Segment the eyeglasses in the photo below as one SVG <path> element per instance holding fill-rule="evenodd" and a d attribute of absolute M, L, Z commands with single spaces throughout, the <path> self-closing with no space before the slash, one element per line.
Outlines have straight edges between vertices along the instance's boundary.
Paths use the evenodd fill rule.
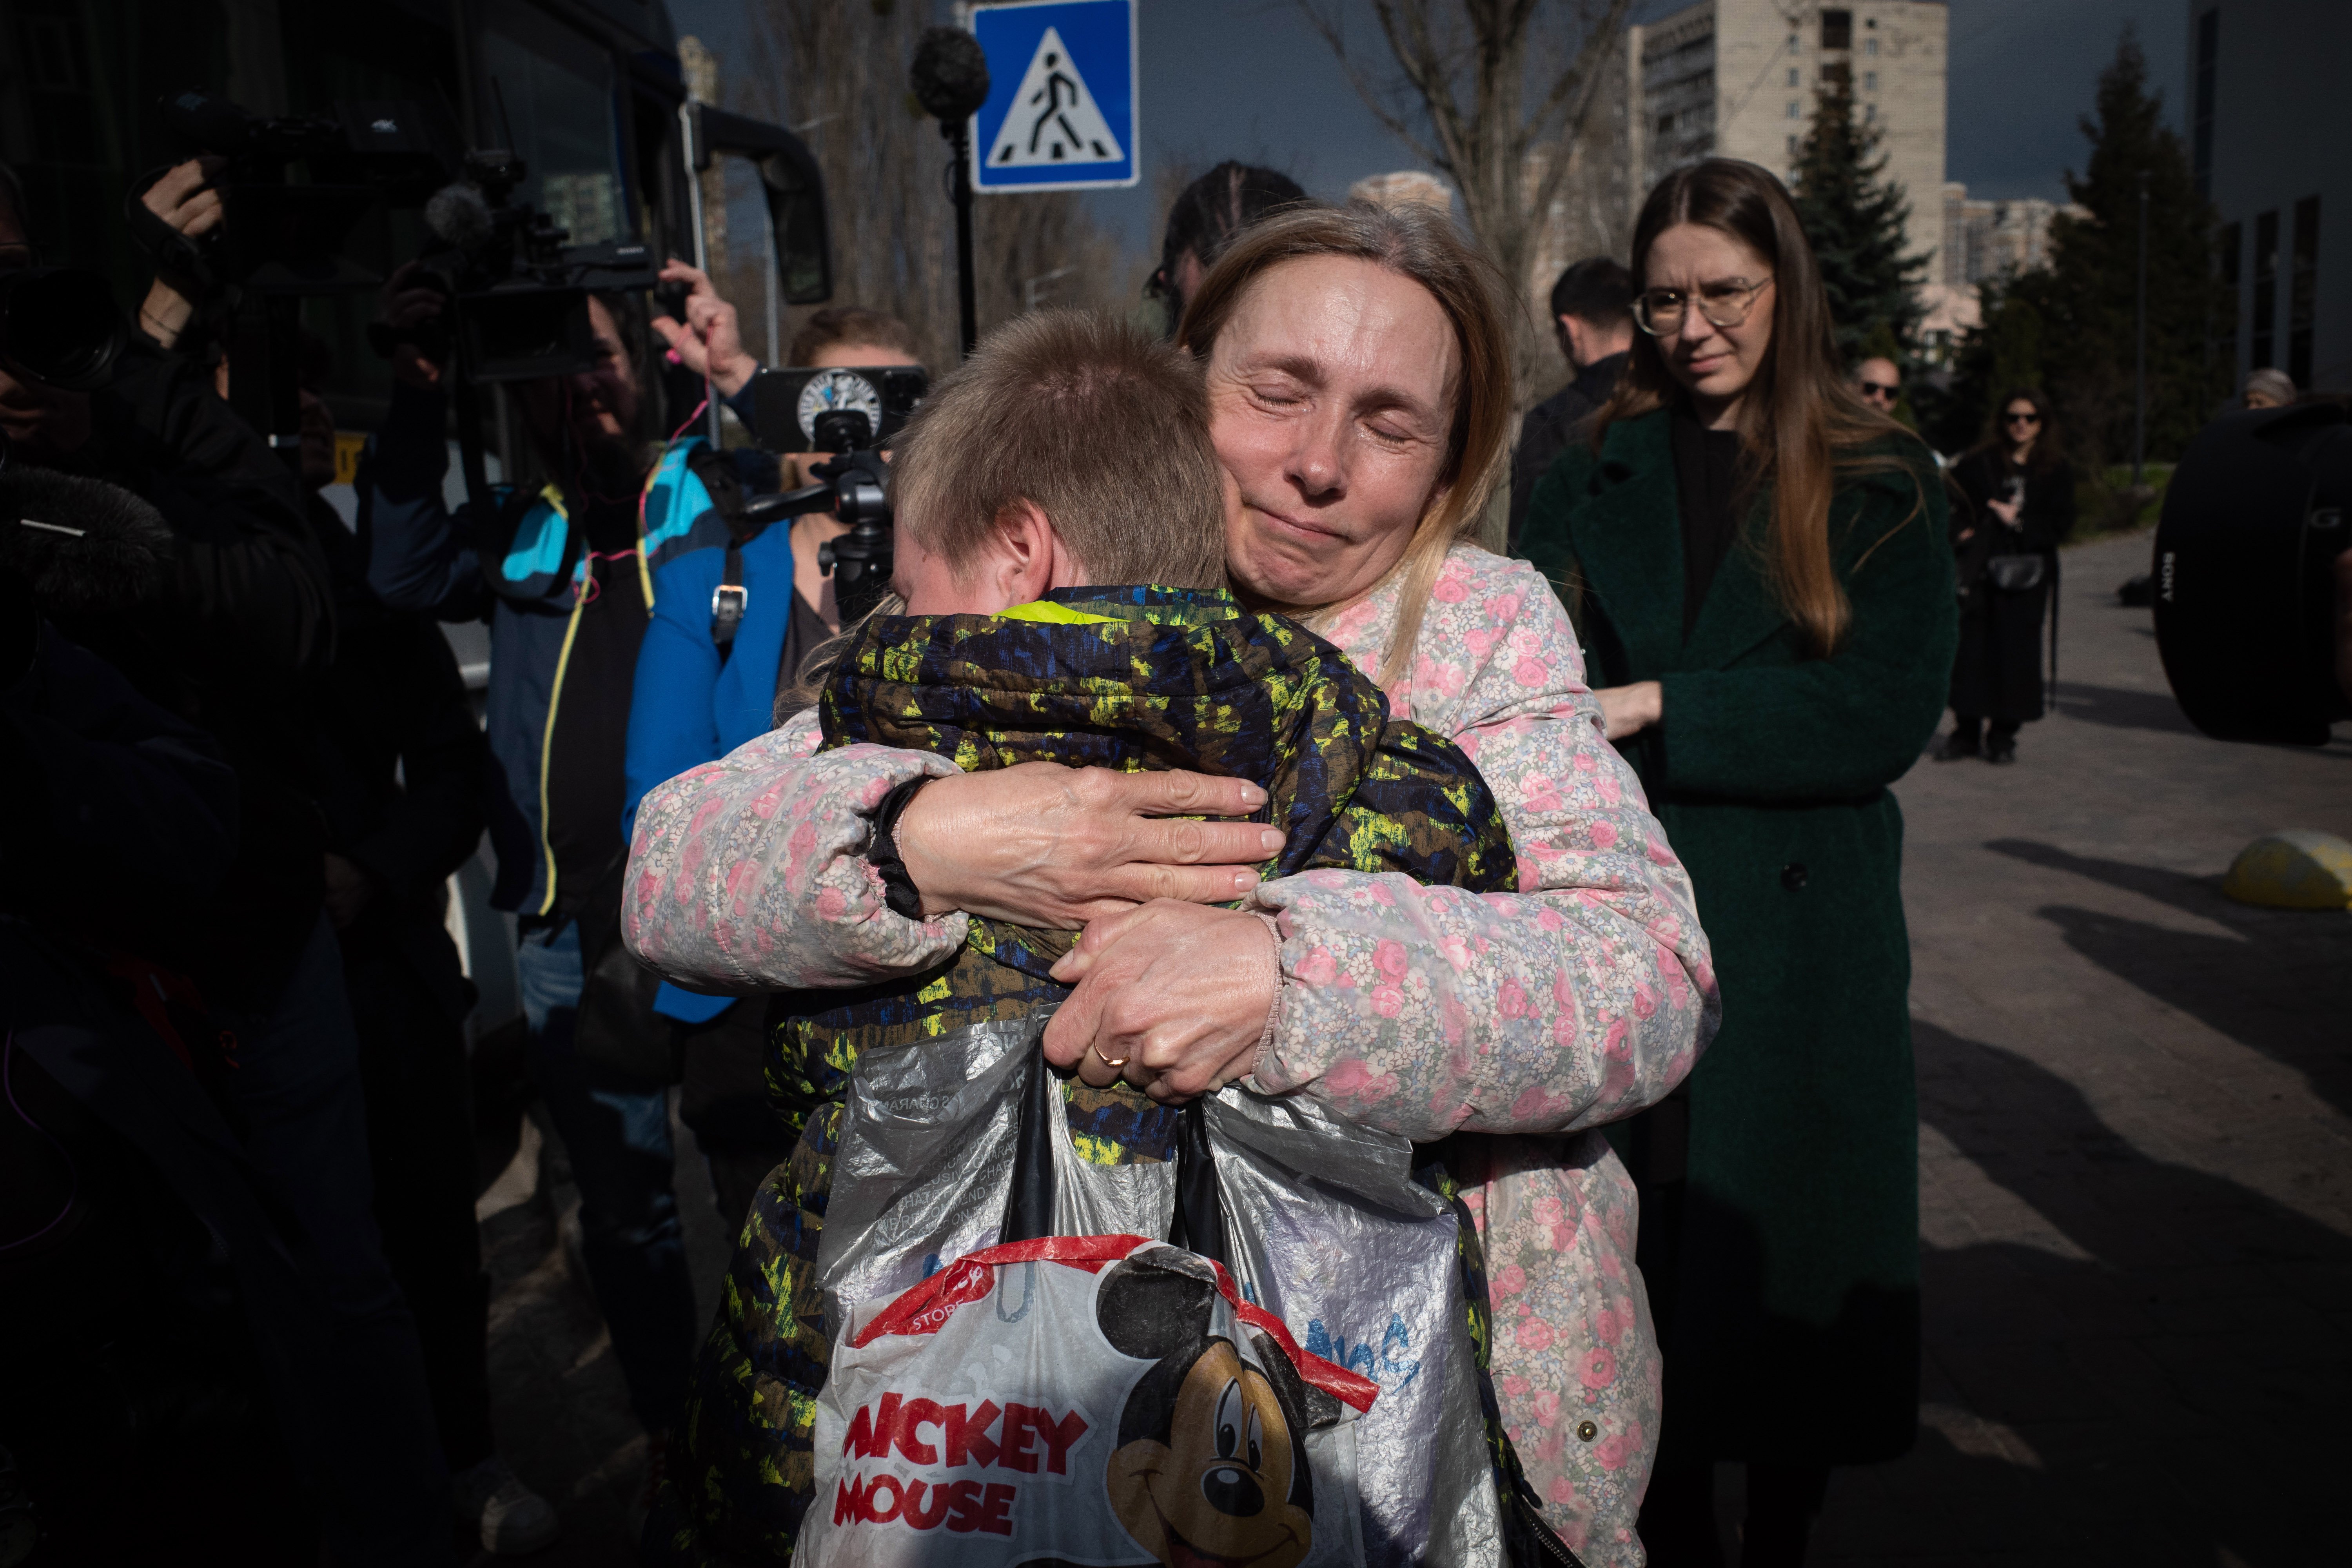
<path fill-rule="evenodd" d="M 2004 416 L 2005 424 L 2012 426 L 2020 425 L 2036 426 L 2042 423 L 2042 417 L 2036 414 L 2025 414 L 2011 413 Z"/>
<path fill-rule="evenodd" d="M 1894 403 L 1899 395 L 1899 386 L 1895 384 L 1883 384 L 1864 380 L 1857 383 L 1857 390 L 1864 398 L 1874 400 L 1883 400 L 1890 404 Z"/>
<path fill-rule="evenodd" d="M 1739 278 L 1705 284 L 1698 292 L 1698 312 L 1708 323 L 1721 330 L 1738 326 L 1748 317 L 1761 290 L 1773 281 L 1769 277 L 1752 283 Z M 1637 295 L 1633 306 L 1637 324 L 1652 336 L 1675 335 L 1680 331 L 1691 297 L 1679 289 L 1653 289 Z"/>

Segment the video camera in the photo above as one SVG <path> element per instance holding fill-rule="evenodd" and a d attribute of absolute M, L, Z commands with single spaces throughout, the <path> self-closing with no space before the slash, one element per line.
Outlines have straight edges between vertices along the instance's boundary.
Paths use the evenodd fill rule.
<path fill-rule="evenodd" d="M 2308 402 L 2285 408 L 2226 414 L 2213 420 L 2195 438 L 2170 479 L 2155 541 L 2154 626 L 2167 677 L 2184 712 L 2202 731 L 2220 739 L 2325 746 L 2334 721 L 2352 717 L 2352 707 L 2334 677 L 2334 562 L 2352 542 L 2352 419 L 2339 404 Z"/>
<path fill-rule="evenodd" d="M 752 383 L 753 437 L 763 448 L 779 454 L 823 450 L 834 457 L 812 470 L 823 482 L 781 494 L 754 498 L 746 505 L 746 521 L 762 523 L 829 510 L 850 531 L 823 545 L 819 563 L 835 577 L 836 602 L 845 624 L 864 617 L 888 591 L 894 569 L 892 513 L 879 450 L 903 426 L 928 391 L 928 374 L 919 366 L 795 368 L 762 372 Z"/>

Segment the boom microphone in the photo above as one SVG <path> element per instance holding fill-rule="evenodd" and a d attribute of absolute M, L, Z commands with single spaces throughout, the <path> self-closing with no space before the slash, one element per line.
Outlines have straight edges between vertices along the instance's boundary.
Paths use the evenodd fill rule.
<path fill-rule="evenodd" d="M 469 254 L 481 249 L 495 236 L 495 219 L 485 197 L 478 188 L 465 184 L 452 184 L 436 192 L 427 202 L 423 215 L 427 227 L 443 240 Z"/>

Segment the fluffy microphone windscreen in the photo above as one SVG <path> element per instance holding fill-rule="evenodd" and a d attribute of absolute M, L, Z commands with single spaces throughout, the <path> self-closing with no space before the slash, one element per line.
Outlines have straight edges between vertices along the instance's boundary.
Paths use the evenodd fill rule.
<path fill-rule="evenodd" d="M 464 251 L 473 252 L 488 243 L 494 234 L 495 225 L 491 211 L 480 192 L 471 185 L 457 184 L 444 187 L 428 200 L 423 216 L 429 229 L 444 240 Z"/>
<path fill-rule="evenodd" d="M 26 467 L 13 459 L 0 473 L 0 568 L 27 581 L 43 613 L 60 615 L 136 603 L 162 590 L 173 552 L 172 530 L 153 506 L 127 489 L 93 479 Z"/>
<path fill-rule="evenodd" d="M 947 124 L 968 119 L 987 100 L 991 83 L 984 51 L 970 34 L 950 26 L 927 28 L 919 44 L 911 71 L 911 87 L 925 111 Z"/>

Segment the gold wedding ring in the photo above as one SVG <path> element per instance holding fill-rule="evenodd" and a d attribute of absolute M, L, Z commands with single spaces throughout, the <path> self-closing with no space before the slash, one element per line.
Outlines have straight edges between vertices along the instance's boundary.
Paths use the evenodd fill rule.
<path fill-rule="evenodd" d="M 1114 1069 L 1123 1068 L 1131 1060 L 1131 1057 L 1123 1057 L 1119 1058 L 1109 1058 L 1102 1053 L 1097 1043 L 1090 1047 L 1095 1055 L 1107 1066 Z"/>

